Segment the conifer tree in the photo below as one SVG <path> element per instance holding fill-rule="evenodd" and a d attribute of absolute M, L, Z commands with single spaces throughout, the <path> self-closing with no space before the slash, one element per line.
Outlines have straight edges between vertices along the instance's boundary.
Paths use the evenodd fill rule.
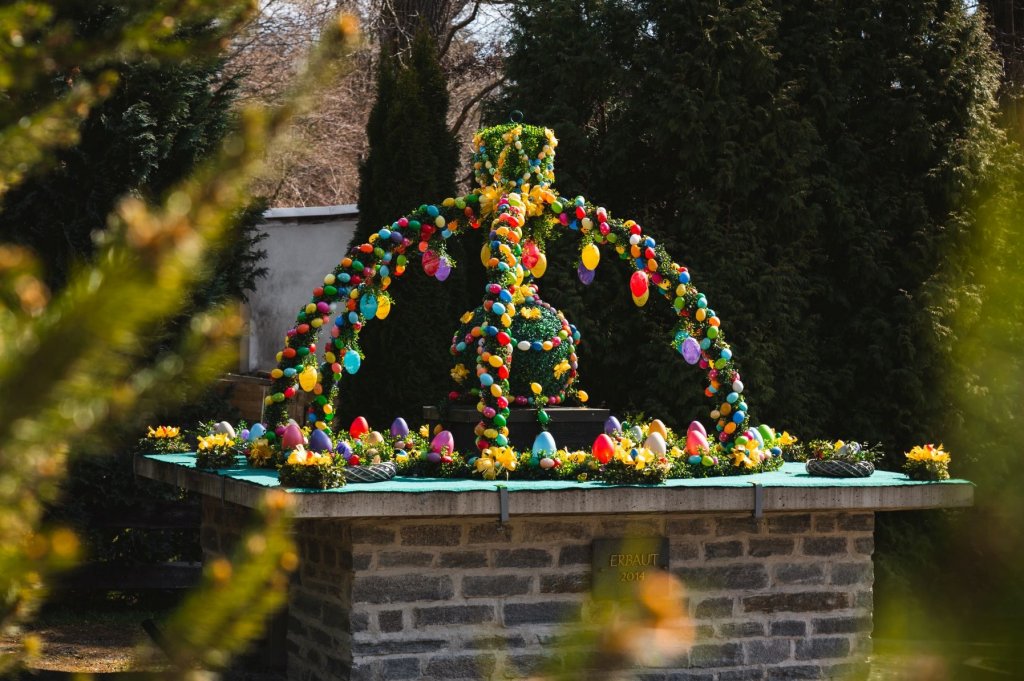
<path fill-rule="evenodd" d="M 561 0 L 520 3 L 507 71 L 509 86 L 494 111 L 521 108 L 530 121 L 552 126 L 567 142 L 559 148 L 559 185 L 565 194 L 580 192 L 622 216 L 632 216 L 658 236 L 702 284 L 736 350 L 740 372 L 759 398 L 751 407 L 754 418 L 804 435 L 880 439 L 896 452 L 922 436 L 941 437 L 938 330 L 944 313 L 932 274 L 949 245 L 971 229 L 968 209 L 990 152 L 995 73 L 981 18 L 966 14 L 957 2 L 913 2 L 880 11 L 868 0 L 823 8 L 820 3 L 749 0 L 738 3 L 643 1 L 636 3 Z M 698 378 L 674 363 L 661 343 L 642 344 L 644 324 L 662 324 L 663 311 L 634 311 L 621 277 L 608 270 L 587 291 L 567 276 L 545 290 L 571 291 L 571 300 L 554 300 L 580 327 L 585 339 L 580 377 L 593 396 L 620 411 L 663 402 L 678 427 L 701 414 Z"/>
<path fill-rule="evenodd" d="M 423 25 L 417 30 L 407 55 L 382 54 L 378 68 L 378 96 L 367 125 L 369 153 L 360 170 L 359 219 L 352 245 L 364 243 L 370 235 L 424 202 L 438 202 L 455 195 L 455 173 L 458 166 L 458 150 L 446 122 L 449 105 L 446 78 L 438 62 L 436 37 Z M 409 268 L 388 290 L 395 302 L 387 320 L 368 323 L 360 338 L 367 357 L 358 373 L 345 382 L 346 399 L 342 400 L 337 425 L 343 428 L 355 415 L 365 415 L 376 428 L 385 428 L 396 415 L 418 420 L 423 405 L 436 403 L 445 396 L 450 381 L 448 347 L 459 317 L 465 310 L 465 277 L 467 253 L 474 253 L 471 246 L 449 242 L 449 254 L 458 264 L 444 283 L 424 274 L 418 265 Z"/>

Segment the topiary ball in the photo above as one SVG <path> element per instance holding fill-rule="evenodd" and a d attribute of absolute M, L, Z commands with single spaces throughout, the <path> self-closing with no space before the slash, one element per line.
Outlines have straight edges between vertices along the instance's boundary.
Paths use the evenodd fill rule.
<path fill-rule="evenodd" d="M 513 349 L 509 380 L 512 404 L 521 406 L 532 405 L 561 404 L 566 400 L 577 377 L 576 345 L 580 337 L 577 329 L 569 323 L 561 312 L 535 296 L 528 296 L 518 307 L 508 331 Z M 477 349 L 482 334 L 481 323 L 484 317 L 484 308 L 479 307 L 462 317 L 462 323 L 454 335 L 450 349 L 456 360 L 452 375 L 459 385 L 456 391 L 461 397 L 479 396 L 480 386 L 476 379 Z M 532 387 L 534 383 L 540 386 L 539 394 Z"/>

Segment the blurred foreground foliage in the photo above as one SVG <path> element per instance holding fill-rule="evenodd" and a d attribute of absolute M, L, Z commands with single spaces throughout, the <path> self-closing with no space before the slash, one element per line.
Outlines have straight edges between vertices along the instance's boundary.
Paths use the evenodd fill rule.
<path fill-rule="evenodd" d="M 270 142 L 281 133 L 295 112 L 308 104 L 314 82 L 326 82 L 343 60 L 337 59 L 356 31 L 353 22 L 343 19 L 328 27 L 287 103 L 273 110 L 241 109 L 236 127 L 226 132 L 210 160 L 153 195 L 137 192 L 119 198 L 89 262 L 69 268 L 65 285 L 52 296 L 36 258 L 22 246 L 0 245 L 0 424 L 0 629 L 16 631 L 36 610 L 53 572 L 76 562 L 80 541 L 69 529 L 42 525 L 43 505 L 55 498 L 67 471 L 72 443 L 97 442 L 119 423 L 131 420 L 163 400 L 182 397 L 222 371 L 234 354 L 241 323 L 234 311 L 216 308 L 191 316 L 171 346 L 152 348 L 153 332 L 183 314 L 195 294 L 205 287 L 249 198 L 246 189 Z M 256 9 L 250 0 L 210 3 L 199 0 L 124 0 L 88 32 L 75 31 L 83 3 L 12 2 L 0 8 L 0 34 L 10 38 L 0 43 L 0 88 L 5 92 L 0 115 L 0 202 L 13 193 L 20 182 L 54 167 L 62 151 L 77 143 L 90 111 L 118 92 L 118 65 L 132 59 L 173 65 L 187 59 L 213 58 Z M 207 567 L 202 588 L 189 598 L 166 632 L 177 670 L 201 665 L 218 669 L 256 633 L 265 618 L 284 598 L 287 575 L 296 566 L 283 499 L 271 498 L 261 513 L 263 524 L 242 539 L 234 561 L 214 561 Z M 17 668 L 35 646 L 27 636 L 24 654 L 0 656 L 0 674 Z"/>

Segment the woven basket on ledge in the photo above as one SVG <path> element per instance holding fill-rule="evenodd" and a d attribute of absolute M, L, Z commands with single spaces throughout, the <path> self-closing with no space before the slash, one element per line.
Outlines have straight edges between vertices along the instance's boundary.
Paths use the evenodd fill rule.
<path fill-rule="evenodd" d="M 806 461 L 806 470 L 808 474 L 813 476 L 843 478 L 868 477 L 874 473 L 874 465 L 869 461 L 851 462 L 836 460 L 823 460 L 814 459 Z"/>
<path fill-rule="evenodd" d="M 356 483 L 367 483 L 387 481 L 394 477 L 397 471 L 397 465 L 393 462 L 384 462 L 384 463 L 369 465 L 347 466 L 343 468 L 344 475 L 349 482 Z"/>

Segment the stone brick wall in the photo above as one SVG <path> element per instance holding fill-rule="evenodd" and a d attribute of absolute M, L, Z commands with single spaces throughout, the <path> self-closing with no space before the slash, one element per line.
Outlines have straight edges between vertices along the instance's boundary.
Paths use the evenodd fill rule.
<path fill-rule="evenodd" d="M 514 518 L 503 526 L 491 519 L 307 520 L 296 527 L 303 564 L 292 588 L 288 618 L 288 676 L 293 681 L 326 681 L 330 679 L 523 678 L 553 656 L 560 625 L 584 615 L 590 604 L 591 543 L 595 538 L 659 535 L 670 539 L 670 568 L 687 586 L 689 612 L 697 627 L 697 641 L 687 655 L 666 668 L 646 668 L 641 677 L 648 680 L 828 679 L 867 676 L 866 657 L 871 651 L 873 519 L 872 513 L 796 513 L 771 515 L 759 521 L 747 515 L 618 515 Z"/>
<path fill-rule="evenodd" d="M 769 516 L 759 521 L 749 516 L 666 515 L 658 516 L 572 516 L 561 519 L 517 517 L 504 525 L 489 519 L 354 520 L 307 520 L 296 528 L 303 562 L 291 599 L 289 618 L 289 678 L 299 681 L 326 679 L 515 678 L 526 675 L 558 650 L 553 643 L 563 624 L 581 618 L 589 608 L 592 539 L 652 535 L 669 537 L 672 571 L 687 585 L 689 611 L 697 628 L 697 641 L 687 655 L 668 669 L 647 669 L 642 678 L 716 681 L 743 679 L 834 678 L 866 675 L 865 656 L 870 652 L 873 516 L 869 513 L 798 513 Z"/>

